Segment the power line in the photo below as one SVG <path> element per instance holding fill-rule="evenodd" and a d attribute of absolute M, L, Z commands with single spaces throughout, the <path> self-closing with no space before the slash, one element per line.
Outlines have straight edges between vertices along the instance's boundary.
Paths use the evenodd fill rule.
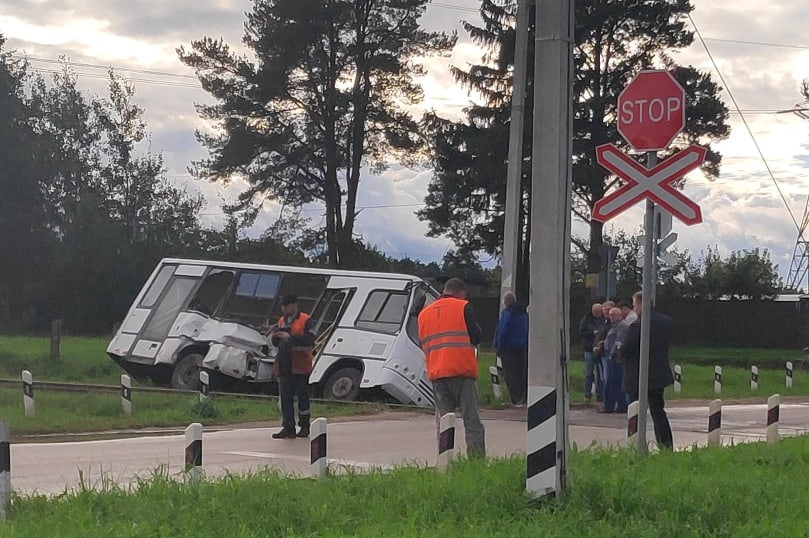
<path fill-rule="evenodd" d="M 754 41 L 730 39 L 724 38 L 719 38 L 703 37 L 702 40 L 748 45 L 755 46 L 761 46 L 783 48 L 809 50 L 809 45 L 782 44 L 778 43 Z"/>
<path fill-rule="evenodd" d="M 112 69 L 116 71 L 120 71 L 159 76 L 164 76 L 188 79 L 197 80 L 196 76 L 192 75 L 147 69 L 132 68 L 124 67 L 117 67 L 110 65 L 106 65 L 82 62 L 76 62 L 69 60 L 50 59 L 18 54 L 15 53 L 11 56 L 17 59 L 21 59 L 43 63 L 63 65 L 64 64 L 77 67 L 108 70 Z"/>

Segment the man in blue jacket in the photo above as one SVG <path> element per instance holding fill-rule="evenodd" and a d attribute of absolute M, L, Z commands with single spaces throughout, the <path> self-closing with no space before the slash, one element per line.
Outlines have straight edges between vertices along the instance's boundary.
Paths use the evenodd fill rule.
<path fill-rule="evenodd" d="M 526 403 L 527 393 L 527 361 L 528 339 L 528 317 L 524 306 L 516 302 L 516 297 L 514 293 L 508 291 L 503 298 L 504 309 L 501 314 L 494 338 L 494 347 L 502 362 L 506 382 L 512 405 L 521 406 Z"/>

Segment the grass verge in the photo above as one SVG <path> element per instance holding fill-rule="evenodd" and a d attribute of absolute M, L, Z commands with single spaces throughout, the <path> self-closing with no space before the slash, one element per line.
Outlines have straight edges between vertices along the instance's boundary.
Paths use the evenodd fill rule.
<path fill-rule="evenodd" d="M 21 390 L 0 389 L 0 419 L 9 422 L 14 437 L 42 434 L 96 432 L 153 427 L 184 427 L 193 422 L 200 422 L 205 426 L 267 421 L 280 421 L 280 410 L 276 399 L 241 399 L 236 396 L 216 395 L 211 398 L 212 405 L 200 406 L 198 396 L 180 393 L 174 394 L 133 393 L 133 413 L 131 417 L 123 413 L 120 396 L 112 393 L 88 393 L 35 391 L 36 415 L 28 419 L 24 414 Z M 332 404 L 312 403 L 313 416 L 334 417 L 377 413 L 386 407 L 382 405 L 362 404 Z"/>
<path fill-rule="evenodd" d="M 109 484 L 105 493 L 82 488 L 53 499 L 37 496 L 15 498 L 11 520 L 0 526 L 0 537 L 152 537 L 243 538 L 263 536 L 312 537 L 410 537 L 433 536 L 495 537 L 599 537 L 675 538 L 786 537 L 805 536 L 809 523 L 809 512 L 801 508 L 809 501 L 809 438 L 792 438 L 772 447 L 762 443 L 655 455 L 641 459 L 628 451 L 591 450 L 571 453 L 570 488 L 565 495 L 538 503 L 524 493 L 525 463 L 523 458 L 489 461 L 458 461 L 447 476 L 425 468 L 398 468 L 388 473 L 333 475 L 317 481 L 288 479 L 269 471 L 245 477 L 232 476 L 196 484 L 182 484 L 159 474 L 129 491 Z"/>

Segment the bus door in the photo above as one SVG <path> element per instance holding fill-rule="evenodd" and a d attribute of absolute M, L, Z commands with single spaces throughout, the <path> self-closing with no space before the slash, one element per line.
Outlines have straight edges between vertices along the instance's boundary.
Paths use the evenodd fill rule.
<path fill-rule="evenodd" d="M 312 311 L 311 317 L 313 321 L 316 338 L 314 352 L 314 362 L 316 363 L 325 345 L 337 327 L 354 293 L 355 288 L 343 288 L 339 289 L 325 289 L 317 301 Z"/>

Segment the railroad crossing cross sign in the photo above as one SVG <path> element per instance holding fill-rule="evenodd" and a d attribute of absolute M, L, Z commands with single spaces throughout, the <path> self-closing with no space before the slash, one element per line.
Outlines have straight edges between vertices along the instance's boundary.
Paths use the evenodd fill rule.
<path fill-rule="evenodd" d="M 693 145 L 649 169 L 639 163 L 631 157 L 625 154 L 613 144 L 605 144 L 596 148 L 597 162 L 626 182 L 621 188 L 600 200 L 594 205 L 592 217 L 596 220 L 604 222 L 619 214 L 642 199 L 648 198 L 689 226 L 702 222 L 701 210 L 698 205 L 674 188 L 671 184 L 689 172 L 699 167 L 705 159 L 706 149 Z"/>
<path fill-rule="evenodd" d="M 617 130 L 636 151 L 657 151 L 667 147 L 685 125 L 685 92 L 683 88 L 669 72 L 664 70 L 647 70 L 641 72 L 627 85 L 618 98 Z"/>

